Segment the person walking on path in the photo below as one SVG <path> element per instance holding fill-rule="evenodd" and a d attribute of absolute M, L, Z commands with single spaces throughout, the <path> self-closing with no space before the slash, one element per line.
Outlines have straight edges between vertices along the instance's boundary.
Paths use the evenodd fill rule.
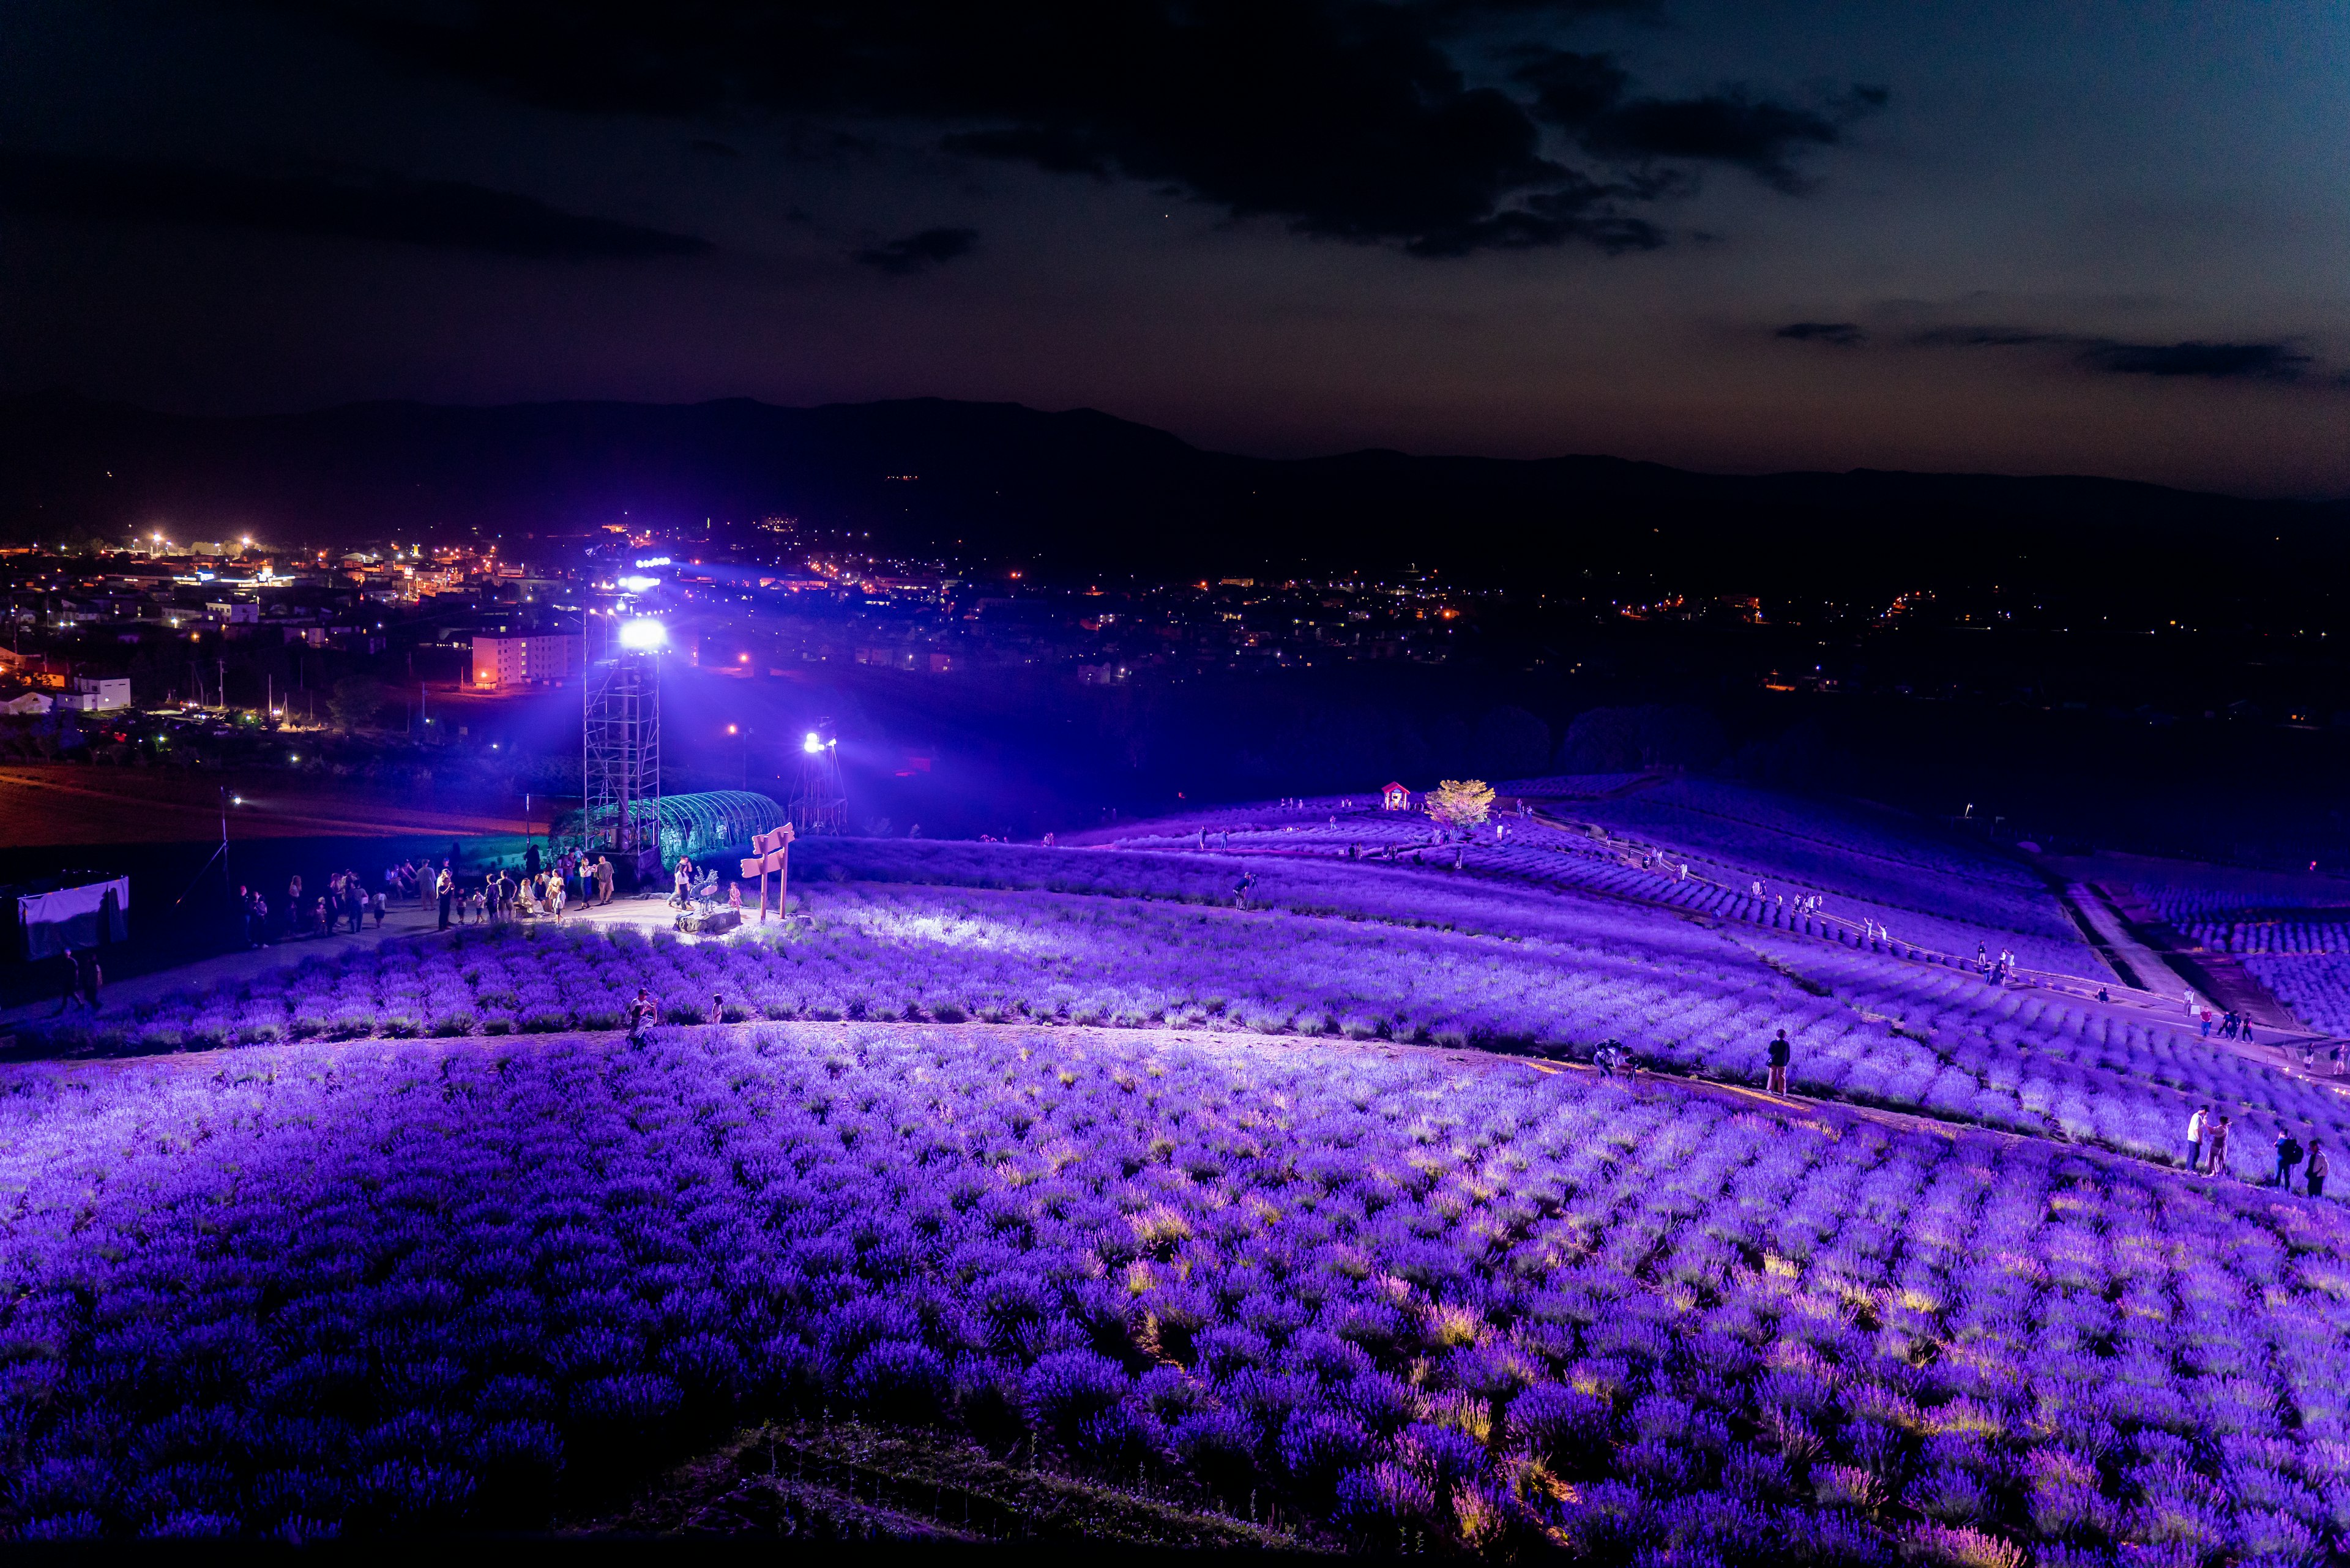
<path fill-rule="evenodd" d="M 2210 1119 L 2210 1107 L 2207 1106 L 2196 1110 L 2189 1118 L 2187 1130 L 2187 1151 L 2186 1168 L 2191 1173 L 2199 1170 L 2205 1132 Z"/>
<path fill-rule="evenodd" d="M 567 898 L 567 883 L 561 877 L 550 877 L 548 887 L 549 900 L 553 916 L 559 921 Z"/>
<path fill-rule="evenodd" d="M 2275 1186 L 2282 1191 L 2290 1191 L 2293 1168 L 2301 1163 L 2304 1153 L 2303 1147 L 2292 1135 L 2289 1129 L 2281 1129 L 2275 1142 L 2276 1172 Z"/>
<path fill-rule="evenodd" d="M 387 909 L 387 900 L 384 893 L 380 888 L 372 895 L 372 912 L 375 929 L 380 931 L 382 928 Z"/>
<path fill-rule="evenodd" d="M 681 909 L 689 907 L 692 880 L 693 867 L 689 858 L 681 856 L 675 869 L 673 904 Z"/>
<path fill-rule="evenodd" d="M 2320 1140 L 2312 1138 L 2309 1147 L 2309 1155 L 2305 1175 L 2307 1195 L 2312 1198 L 2323 1197 L 2324 1181 L 2328 1173 L 2328 1162 Z"/>
<path fill-rule="evenodd" d="M 448 863 L 445 862 L 436 879 L 435 888 L 438 902 L 438 930 L 447 930 L 451 927 L 452 905 L 455 885 L 453 874 Z"/>
<path fill-rule="evenodd" d="M 614 870 L 607 856 L 598 855 L 596 866 L 596 877 L 598 894 L 600 904 L 608 906 L 612 901 L 615 881 Z"/>
<path fill-rule="evenodd" d="M 1792 1048 L 1783 1026 L 1768 1046 L 1768 1062 L 1767 1092 L 1783 1096 L 1787 1094 L 1788 1068 L 1791 1061 Z"/>
<path fill-rule="evenodd" d="M 2223 1114 L 2207 1132 L 2207 1175 L 2215 1176 L 2226 1173 L 2228 1144 L 2231 1127 L 2231 1117 Z"/>

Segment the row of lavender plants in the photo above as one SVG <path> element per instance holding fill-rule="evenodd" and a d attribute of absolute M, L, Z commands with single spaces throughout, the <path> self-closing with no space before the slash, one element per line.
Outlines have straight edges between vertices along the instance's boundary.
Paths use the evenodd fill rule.
<path fill-rule="evenodd" d="M 1775 950 L 1783 964 L 1833 991 L 1861 1015 L 1879 1018 L 1929 1042 L 1952 1073 L 1918 1096 L 1929 1112 L 2062 1134 L 2156 1158 L 2170 1158 L 2195 1108 L 2209 1106 L 2239 1119 L 2228 1153 L 2231 1169 L 2251 1179 L 2272 1171 L 2271 1142 L 2279 1130 L 2326 1137 L 2336 1151 L 2350 1146 L 2350 1106 L 2330 1083 L 2287 1075 L 2186 1024 L 2135 1016 L 2046 991 L 1988 989 L 1966 977 L 1909 966 L 1880 956 L 1782 943 Z"/>
<path fill-rule="evenodd" d="M 2182 925 L 2197 921 L 2223 920 L 2234 911 L 2253 909 L 2323 909 L 2350 905 L 2350 879 L 2329 874 L 2261 871 L 2246 868 L 2191 866 L 2174 862 L 2160 879 L 2147 878 L 2136 882 L 2136 891 L 2167 921 Z"/>
<path fill-rule="evenodd" d="M 535 1528 L 598 1505 L 740 1422 L 830 1410 L 1036 1452 L 1045 1464 L 1255 1508 L 1263 1497 L 1333 1541 L 1681 1562 L 2235 1563 L 2319 1563 L 2350 1542 L 2349 1231 L 2336 1212 L 2022 1141 L 1947 1138 L 1785 1120 L 1660 1090 L 1360 1050 L 1319 1053 L 1100 1032 L 1004 1033 L 767 1024 L 602 1038 L 265 1048 L 212 1069 L 169 1062 L 0 1071 L 1 1527 L 18 1536 L 269 1534 L 293 1539 L 454 1526 Z"/>
<path fill-rule="evenodd" d="M 2199 945 L 2214 950 L 2241 954 L 2289 953 L 2328 953 L 2350 950 L 2350 925 L 2338 920 L 2269 920 L 2255 922 L 2196 923 L 2185 927 L 2184 933 Z"/>
<path fill-rule="evenodd" d="M 1959 927 L 1993 949 L 2013 948 L 2030 967 L 2083 975 L 2101 973 L 2099 962 L 2057 900 L 2033 869 L 1890 811 L 1782 796 L 1719 781 L 1687 778 L 1579 811 L 1617 831 L 1680 849 L 1691 859 L 1717 863 L 1733 879 L 1742 873 L 1866 904 L 1893 929 Z"/>
<path fill-rule="evenodd" d="M 1520 917 L 1539 936 L 1480 934 L 1370 920 L 1060 895 L 918 886 L 827 885 L 806 933 L 700 944 L 621 927 L 470 931 L 449 942 L 354 949 L 286 974 L 182 995 L 59 1032 L 151 1050 L 266 1043 L 286 1038 L 489 1034 L 616 1028 L 638 987 L 649 987 L 672 1022 L 760 1019 L 1028 1022 L 1211 1029 L 1585 1054 L 1602 1038 L 1620 1041 L 1656 1064 L 1760 1083 L 1769 1038 L 1788 1030 L 1801 1092 L 2022 1131 L 2090 1139 L 2146 1158 L 2177 1160 L 2193 1095 L 2291 1120 L 2301 1136 L 2350 1137 L 2344 1101 L 2167 1029 L 2119 1023 L 2106 1012 L 1886 960 L 1783 940 L 1773 956 L 1686 925 L 1551 899 Z M 2273 1127 L 2241 1129 L 2229 1153 L 2238 1174 L 2257 1175 Z M 1461 918 L 1508 925 L 1511 905 L 1500 897 L 1459 902 Z"/>
<path fill-rule="evenodd" d="M 2350 1035 L 2350 949 L 2329 952 L 2281 957 L 2257 953 L 2245 959 L 2245 968 L 2299 1019 L 2312 1028 L 2336 1036 Z"/>

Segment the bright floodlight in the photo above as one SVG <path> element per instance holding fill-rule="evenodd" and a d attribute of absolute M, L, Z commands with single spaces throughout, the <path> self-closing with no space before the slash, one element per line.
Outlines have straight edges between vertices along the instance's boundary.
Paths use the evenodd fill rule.
<path fill-rule="evenodd" d="M 657 649 L 666 645 L 667 636 L 665 625 L 657 618 L 641 618 L 627 621 L 619 629 L 619 641 L 624 648 L 639 650 Z"/>
<path fill-rule="evenodd" d="M 816 732 L 806 733 L 804 742 L 804 751 L 810 753 L 819 753 L 823 748 L 823 742 Z"/>
<path fill-rule="evenodd" d="M 639 594 L 649 592 L 660 585 L 660 579 L 650 576 L 631 575 L 619 578 L 619 586 L 629 592 Z"/>

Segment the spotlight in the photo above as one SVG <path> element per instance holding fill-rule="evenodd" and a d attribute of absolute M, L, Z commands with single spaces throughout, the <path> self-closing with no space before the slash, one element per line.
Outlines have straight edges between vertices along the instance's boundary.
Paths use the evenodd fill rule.
<path fill-rule="evenodd" d="M 809 732 L 804 741 L 804 752 L 814 754 L 823 750 L 824 743 L 816 732 Z"/>
<path fill-rule="evenodd" d="M 624 624 L 619 632 L 619 641 L 624 648 L 638 650 L 652 650 L 664 647 L 668 639 L 665 625 L 656 618 L 639 618 Z"/>

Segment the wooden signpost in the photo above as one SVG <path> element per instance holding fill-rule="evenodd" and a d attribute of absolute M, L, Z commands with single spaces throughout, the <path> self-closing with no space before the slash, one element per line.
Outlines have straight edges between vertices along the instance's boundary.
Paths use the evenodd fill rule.
<path fill-rule="evenodd" d="M 777 876 L 777 919 L 785 919 L 787 906 L 785 900 L 788 883 L 788 847 L 795 836 L 793 828 L 787 822 L 771 832 L 754 835 L 752 843 L 754 857 L 742 859 L 740 874 L 743 878 L 758 876 L 760 886 L 760 919 L 764 924 L 767 917 L 767 880 L 770 874 Z"/>

